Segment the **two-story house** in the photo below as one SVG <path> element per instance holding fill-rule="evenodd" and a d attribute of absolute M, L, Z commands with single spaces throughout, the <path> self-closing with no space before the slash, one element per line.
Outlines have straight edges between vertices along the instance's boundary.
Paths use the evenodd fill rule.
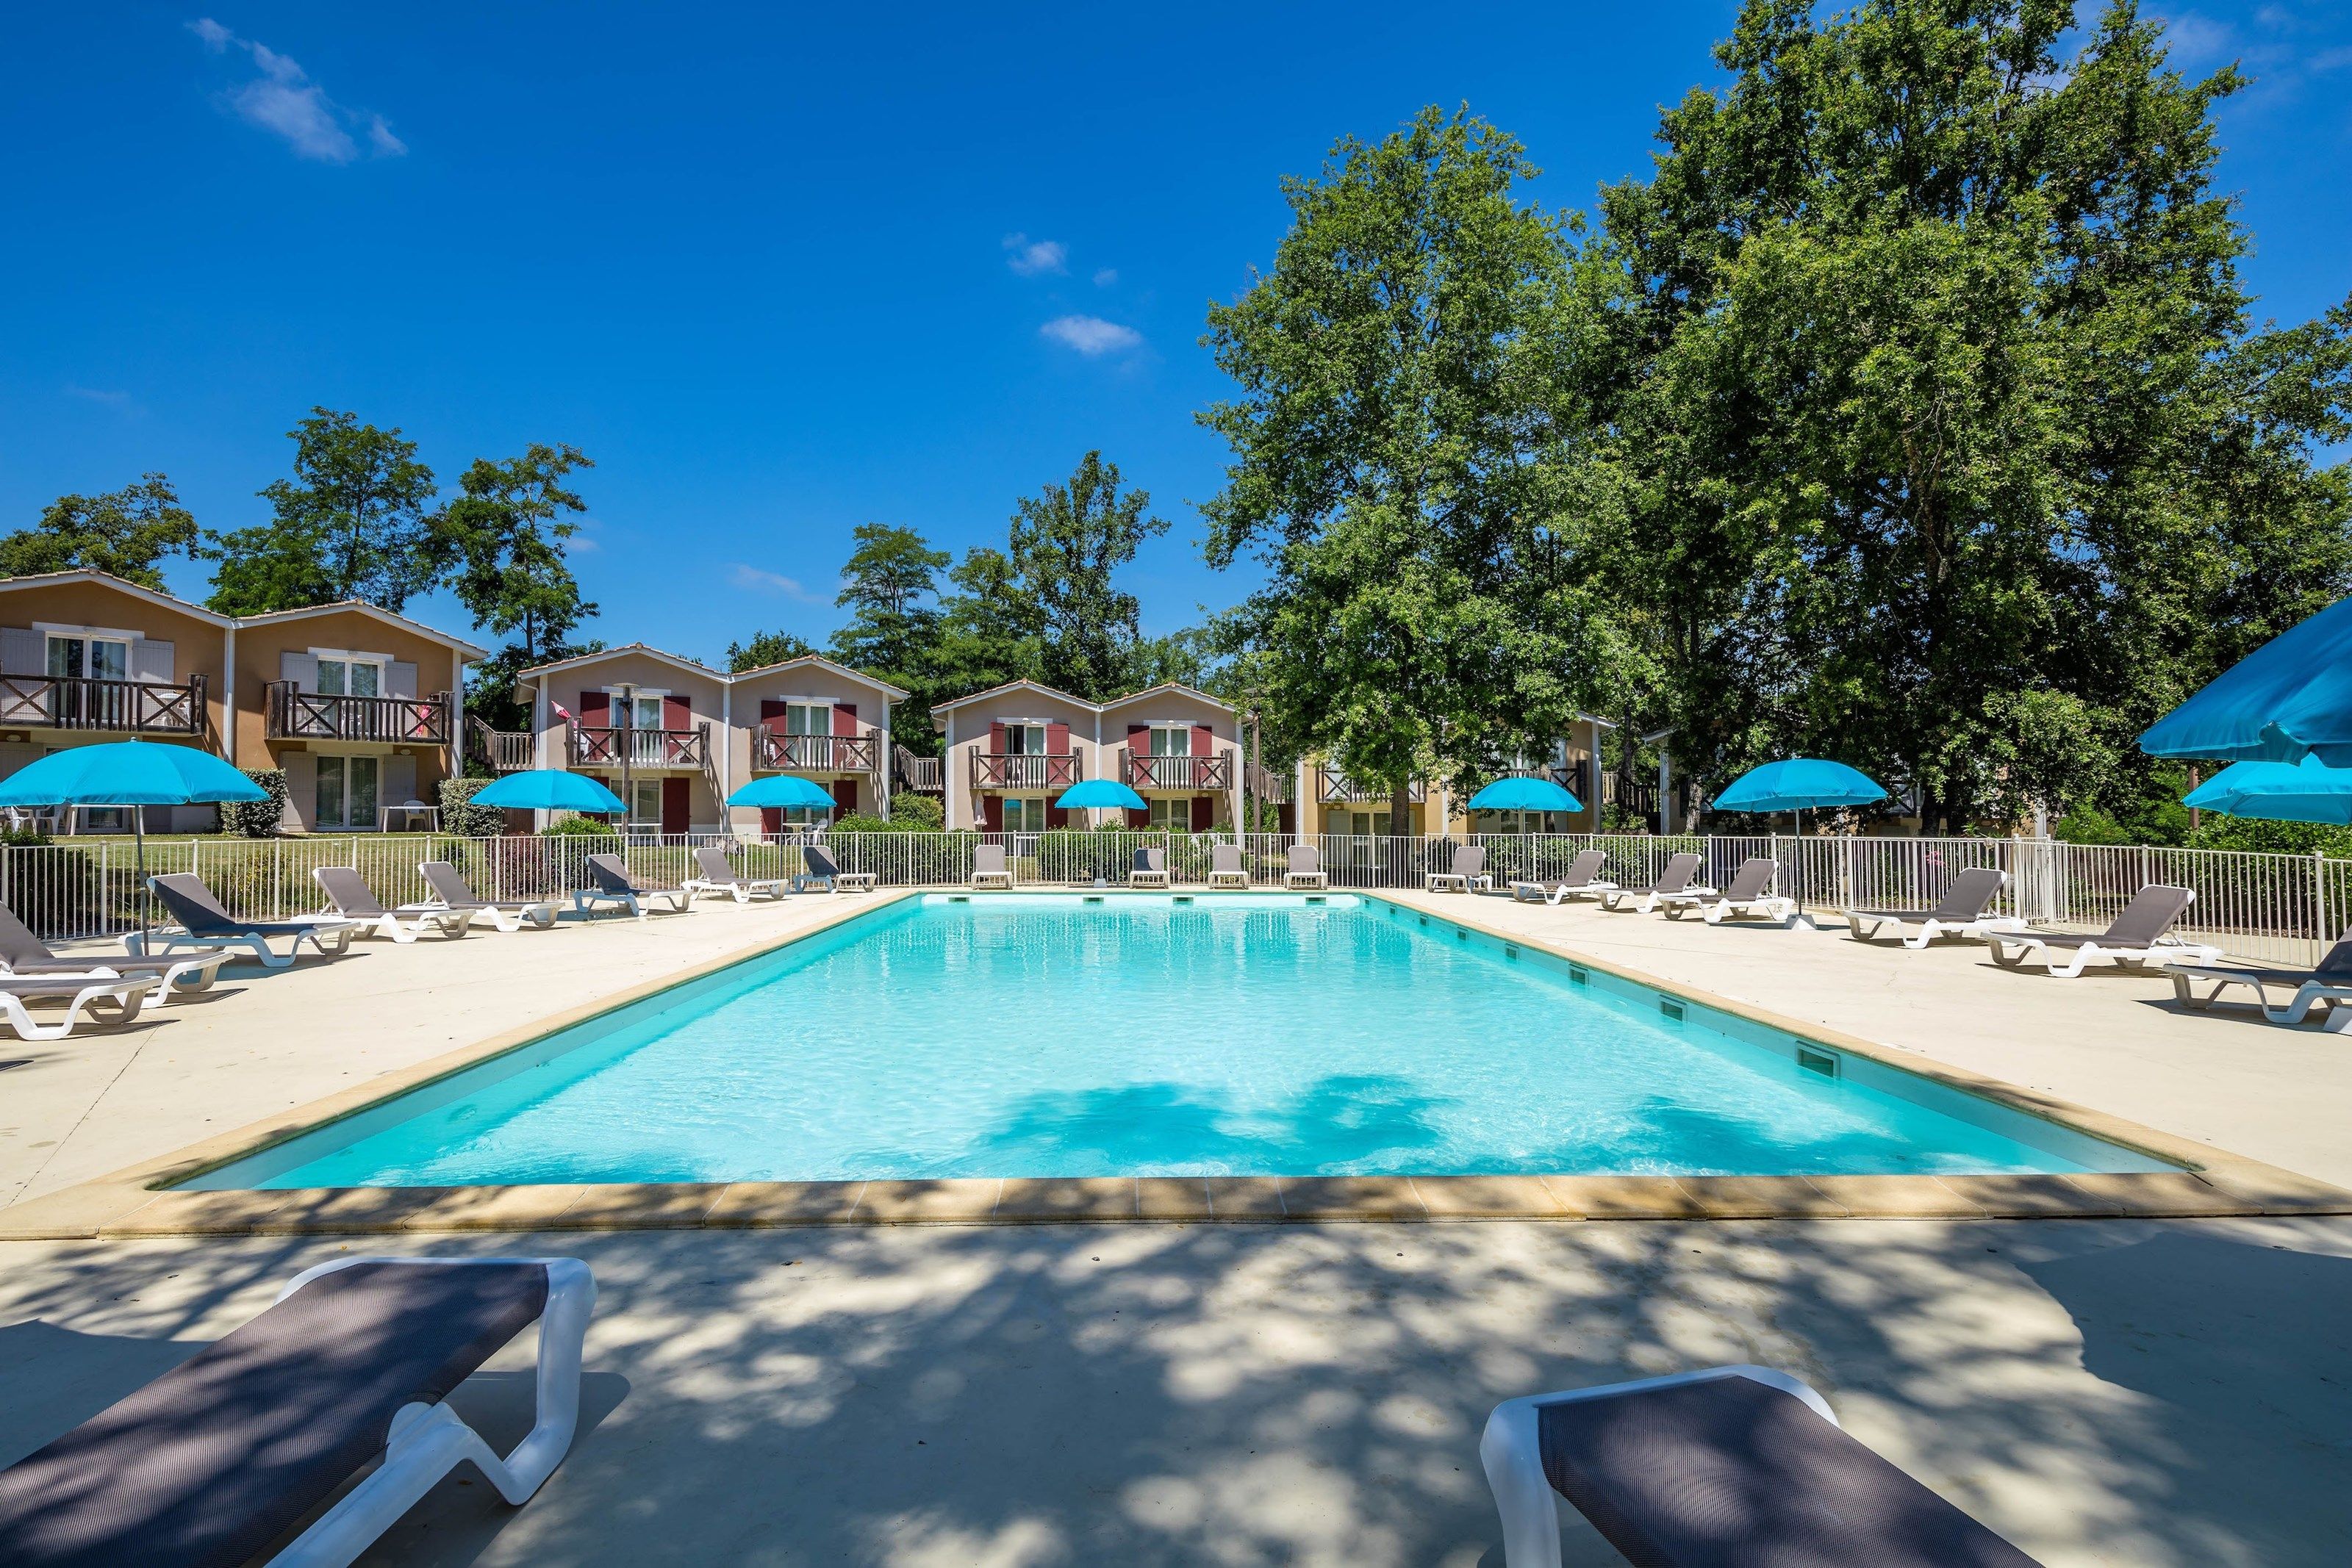
<path fill-rule="evenodd" d="M 1204 831 L 1230 827 L 1239 820 L 1240 737 L 1235 710 L 1206 694 L 1171 684 L 1097 704 L 1031 681 L 1015 681 L 932 707 L 934 722 L 944 737 L 944 804 L 948 826 L 1021 833 L 1066 825 L 1053 800 L 1083 779 L 1111 778 L 1129 785 L 1148 802 L 1144 810 L 1129 812 L 1129 827 Z"/>
<path fill-rule="evenodd" d="M 822 784 L 834 798 L 835 812 L 886 813 L 893 779 L 891 713 L 908 692 L 815 653 L 736 674 L 730 677 L 734 778 L 746 779 L 774 773 L 793 774 Z M 772 833 L 809 812 L 764 809 L 758 813 L 760 830 Z"/>
<path fill-rule="evenodd" d="M 291 831 L 375 831 L 386 824 L 385 808 L 436 800 L 438 783 L 457 771 L 465 665 L 486 655 L 476 645 L 373 606 L 348 602 L 236 619 L 98 571 L 77 570 L 0 580 L 0 777 L 47 753 L 78 744 L 136 737 L 201 746 L 244 769 L 283 769 L 289 792 L 284 825 Z M 150 808 L 145 823 L 160 831 L 201 831 L 214 824 L 212 807 Z M 103 831 L 129 826 L 126 811 L 85 811 L 81 825 Z"/>

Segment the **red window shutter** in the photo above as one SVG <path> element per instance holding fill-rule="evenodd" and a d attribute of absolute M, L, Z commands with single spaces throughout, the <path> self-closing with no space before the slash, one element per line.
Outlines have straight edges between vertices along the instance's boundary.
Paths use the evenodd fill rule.
<path fill-rule="evenodd" d="M 1001 795 L 991 794 L 983 797 L 982 801 L 983 831 L 990 832 L 1003 832 L 1003 800 Z"/>
<path fill-rule="evenodd" d="M 1130 829 L 1139 831 L 1148 829 L 1150 825 L 1150 810 L 1135 810 L 1131 809 L 1127 811 L 1128 825 Z"/>
<path fill-rule="evenodd" d="M 662 698 L 663 723 L 665 729 L 684 730 L 692 728 L 692 711 L 689 700 L 683 696 L 667 695 Z"/>
<path fill-rule="evenodd" d="M 1006 726 L 1002 721 L 992 721 L 990 725 L 989 753 L 993 756 L 1002 756 L 1005 754 Z"/>
<path fill-rule="evenodd" d="M 1046 727 L 1047 752 L 1052 756 L 1066 757 L 1071 755 L 1069 726 L 1066 723 L 1049 723 Z"/>
<path fill-rule="evenodd" d="M 832 734 L 836 737 L 855 737 L 857 733 L 856 709 L 855 704 L 835 703 L 832 716 Z"/>
<path fill-rule="evenodd" d="M 1277 803 L 1277 831 L 1286 838 L 1296 835 L 1296 804 L 1287 800 Z"/>
<path fill-rule="evenodd" d="M 836 779 L 830 781 L 829 788 L 835 800 L 836 813 L 845 814 L 856 810 L 857 804 L 857 781 L 854 779 Z"/>
<path fill-rule="evenodd" d="M 1213 756 L 1215 743 L 1213 732 L 1209 727 L 1196 725 L 1192 727 L 1191 754 L 1195 759 Z"/>
<path fill-rule="evenodd" d="M 1214 826 L 1214 797 L 1208 795 L 1195 795 L 1191 801 L 1191 829 L 1195 832 L 1205 832 Z"/>
<path fill-rule="evenodd" d="M 611 711 L 611 694 L 601 690 L 582 692 L 579 696 L 579 709 L 582 724 L 587 727 L 604 727 L 609 726 Z"/>
<path fill-rule="evenodd" d="M 1154 781 L 1150 769 L 1150 733 L 1149 725 L 1129 724 L 1127 727 L 1127 747 L 1133 761 L 1134 772 L 1130 782 L 1142 787 L 1150 787 Z M 1131 823 L 1137 815 L 1130 810 Z M 1148 825 L 1148 816 L 1141 821 Z"/>
<path fill-rule="evenodd" d="M 690 780 L 682 777 L 666 777 L 661 781 L 661 831 L 666 834 L 686 834 L 690 829 Z"/>
<path fill-rule="evenodd" d="M 761 831 L 765 835 L 776 835 L 783 830 L 782 808 L 760 808 Z"/>
<path fill-rule="evenodd" d="M 784 733 L 788 723 L 788 703 L 774 699 L 762 699 L 760 704 L 759 714 L 760 726 L 775 733 Z"/>
<path fill-rule="evenodd" d="M 1067 826 L 1068 813 L 1064 809 L 1049 804 L 1047 808 L 1047 828 L 1052 829 L 1060 829 Z"/>

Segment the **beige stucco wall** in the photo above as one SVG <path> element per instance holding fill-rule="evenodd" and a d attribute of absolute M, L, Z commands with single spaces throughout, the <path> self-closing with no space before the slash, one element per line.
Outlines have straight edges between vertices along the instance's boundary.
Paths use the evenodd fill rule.
<path fill-rule="evenodd" d="M 226 630 L 205 619 L 149 601 L 101 581 L 0 589 L 0 625 L 29 628 L 41 623 L 128 632 L 173 643 L 172 684 L 185 684 L 199 674 L 205 681 L 208 733 L 200 741 L 216 752 L 231 726 L 226 657 Z M 102 732 L 0 727 L 0 742 L 60 745 L 68 734 L 78 740 L 108 740 L 121 737 Z"/>

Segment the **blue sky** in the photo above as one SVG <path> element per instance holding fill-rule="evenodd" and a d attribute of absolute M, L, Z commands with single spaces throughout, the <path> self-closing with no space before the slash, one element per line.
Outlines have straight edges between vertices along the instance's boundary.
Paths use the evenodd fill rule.
<path fill-rule="evenodd" d="M 780 626 L 822 641 L 851 528 L 869 519 L 912 525 L 950 549 L 1001 540 L 1011 505 L 1100 446 L 1174 525 L 1131 573 L 1150 631 L 1174 630 L 1247 589 L 1200 563 L 1195 502 L 1215 491 L 1223 451 L 1191 417 L 1223 388 L 1198 340 L 1207 302 L 1236 294 L 1283 232 L 1279 176 L 1310 172 L 1339 134 L 1381 135 L 1426 103 L 1466 102 L 1528 143 L 1547 205 L 1585 206 L 1598 183 L 1645 169 L 1658 105 L 1717 78 L 1706 50 L 1737 12 L 1731 0 L 1503 7 L 1343 5 L 1018 8 L 544 5 L 352 7 L 223 4 L 17 8 L 0 62 L 0 527 L 23 527 L 58 492 L 109 489 L 161 468 L 210 528 L 248 525 L 291 451 L 282 434 L 314 402 L 404 428 L 446 480 L 474 455 L 509 455 L 531 439 L 573 442 L 596 460 L 580 576 L 604 613 L 588 631 L 716 659 L 730 639 Z M 2241 58 L 2262 82 L 2223 111 L 2224 184 L 2242 193 L 2264 314 L 2302 319 L 2343 297 L 2352 120 L 2352 5 L 2207 0 L 2170 7 L 2186 67 Z M 415 612 L 458 629 L 455 606 L 428 600 Z M 182 564 L 173 586 L 200 596 L 204 569 Z"/>

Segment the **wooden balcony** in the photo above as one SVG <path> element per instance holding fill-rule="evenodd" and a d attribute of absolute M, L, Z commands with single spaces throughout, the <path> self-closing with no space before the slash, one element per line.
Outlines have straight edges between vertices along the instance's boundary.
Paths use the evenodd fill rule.
<path fill-rule="evenodd" d="M 468 718 L 469 750 L 472 755 L 498 774 L 529 769 L 532 765 L 534 737 L 529 731 L 503 731 L 494 729 L 478 718 Z"/>
<path fill-rule="evenodd" d="M 452 705 L 447 692 L 412 698 L 326 695 L 301 691 L 291 682 L 273 682 L 266 685 L 266 722 L 268 739 L 314 739 L 384 742 L 398 744 L 447 745 L 451 737 Z"/>
<path fill-rule="evenodd" d="M 1148 789 L 1204 793 L 1227 791 L 1232 788 L 1233 769 L 1231 754 L 1222 751 L 1205 757 L 1151 755 L 1120 749 L 1120 780 L 1138 791 Z"/>
<path fill-rule="evenodd" d="M 206 732 L 205 683 L 200 674 L 184 685 L 80 677 L 0 676 L 0 727 L 144 734 L 201 736 Z"/>
<path fill-rule="evenodd" d="M 892 750 L 893 789 L 923 793 L 940 794 L 944 792 L 944 765 L 941 758 L 919 756 L 904 746 L 894 746 Z"/>
<path fill-rule="evenodd" d="M 851 737 L 823 735 L 790 735 L 761 727 L 753 732 L 752 765 L 756 769 L 833 773 L 877 773 L 881 737 L 877 733 Z"/>
<path fill-rule="evenodd" d="M 566 761 L 573 768 L 706 768 L 709 765 L 709 724 L 688 729 L 625 728 L 570 726 L 567 735 Z"/>
<path fill-rule="evenodd" d="M 1075 755 L 1013 756 L 974 752 L 971 758 L 971 789 L 1012 791 L 1061 789 L 1078 783 L 1084 776 L 1080 758 Z"/>
<path fill-rule="evenodd" d="M 1385 803 L 1391 800 L 1391 791 L 1387 787 L 1359 783 L 1335 769 L 1318 765 L 1314 768 L 1316 800 L 1319 804 L 1362 802 Z M 1408 801 L 1420 804 L 1425 798 L 1425 783 L 1416 779 L 1409 788 Z"/>

